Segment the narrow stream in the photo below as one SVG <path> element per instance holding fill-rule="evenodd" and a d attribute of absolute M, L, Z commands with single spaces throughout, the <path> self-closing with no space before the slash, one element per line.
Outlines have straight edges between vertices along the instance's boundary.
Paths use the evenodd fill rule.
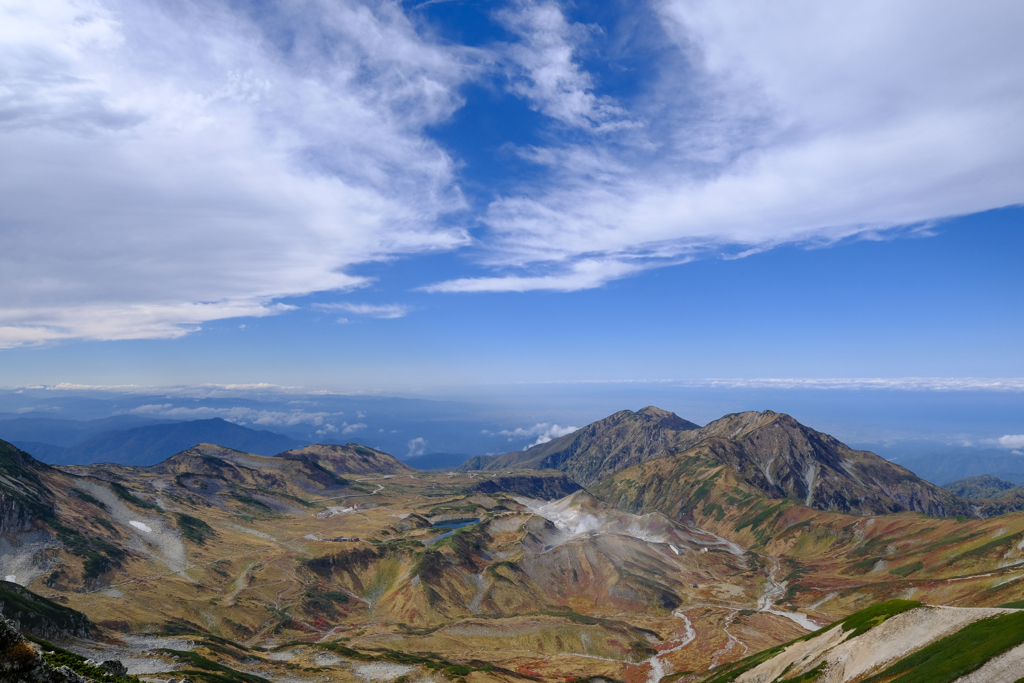
<path fill-rule="evenodd" d="M 686 616 L 682 609 L 674 611 L 673 616 L 683 619 L 684 624 L 685 634 L 679 644 L 656 654 L 646 661 L 652 667 L 647 679 L 648 683 L 656 683 L 664 676 L 671 673 L 671 665 L 666 666 L 666 663 L 661 661 L 661 657 L 681 649 L 690 643 L 695 639 L 696 634 L 689 619 Z"/>
<path fill-rule="evenodd" d="M 763 595 L 758 599 L 758 611 L 764 612 L 787 618 L 808 631 L 815 631 L 822 627 L 803 613 L 783 611 L 775 608 L 775 603 L 784 596 L 786 589 L 784 584 L 778 582 L 776 577 L 781 571 L 781 566 L 775 557 L 766 556 L 772 565 L 772 571 L 768 578 L 768 584 Z"/>

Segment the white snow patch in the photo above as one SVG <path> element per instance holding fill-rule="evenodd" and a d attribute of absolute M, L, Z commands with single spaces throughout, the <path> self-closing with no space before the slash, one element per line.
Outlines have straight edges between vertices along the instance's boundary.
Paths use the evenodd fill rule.
<path fill-rule="evenodd" d="M 5 576 L 4 581 L 11 582 L 13 583 L 16 582 L 16 575 L 11 574 L 13 575 L 9 575 Z"/>
<path fill-rule="evenodd" d="M 353 667 L 354 673 L 361 678 L 368 681 L 390 681 L 411 671 L 414 667 L 400 664 L 384 662 L 373 662 L 375 663 L 360 664 Z"/>
<path fill-rule="evenodd" d="M 149 526 L 141 522 L 132 520 L 133 521 L 129 521 L 129 524 L 138 529 L 144 532 L 151 533 L 153 529 Z"/>

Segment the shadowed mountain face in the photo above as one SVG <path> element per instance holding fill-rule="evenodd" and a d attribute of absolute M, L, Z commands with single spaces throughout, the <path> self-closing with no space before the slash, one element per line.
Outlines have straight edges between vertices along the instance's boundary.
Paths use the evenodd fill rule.
<path fill-rule="evenodd" d="M 52 512 L 53 502 L 53 495 L 38 474 L 52 469 L 37 461 L 27 453 L 4 441 L 0 441 L 0 535 L 19 532 L 28 529 L 35 518 L 44 516 Z"/>
<path fill-rule="evenodd" d="M 608 475 L 649 459 L 665 456 L 675 451 L 682 434 L 699 429 L 698 425 L 685 420 L 670 412 L 651 406 L 636 412 L 624 410 L 567 435 L 522 451 L 495 456 L 478 456 L 467 461 L 459 469 L 463 471 L 531 468 L 536 469 L 559 469 L 584 486 L 590 486 Z"/>
<path fill-rule="evenodd" d="M 313 462 L 337 474 L 343 473 L 360 474 L 382 473 L 386 474 L 409 473 L 415 470 L 387 453 L 352 443 L 343 446 L 316 444 L 300 449 L 294 449 L 278 454 L 280 458 Z"/>
<path fill-rule="evenodd" d="M 969 503 L 873 453 L 851 449 L 834 438 L 806 427 L 788 415 L 767 411 L 730 414 L 695 431 L 679 435 L 678 452 L 646 467 L 624 470 L 596 486 L 595 492 L 630 509 L 646 509 L 651 505 L 669 514 L 684 514 L 701 499 L 700 488 L 712 485 L 724 467 L 746 491 L 776 499 L 788 499 L 813 508 L 866 515 L 916 510 L 936 517 L 973 513 Z"/>

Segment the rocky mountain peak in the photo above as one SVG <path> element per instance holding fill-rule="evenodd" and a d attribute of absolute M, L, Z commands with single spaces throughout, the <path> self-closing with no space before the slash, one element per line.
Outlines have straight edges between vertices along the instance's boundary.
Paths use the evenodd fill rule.
<path fill-rule="evenodd" d="M 670 412 L 651 405 L 638 411 L 625 410 L 617 412 L 563 437 L 520 451 L 494 456 L 478 456 L 467 461 L 459 469 L 464 471 L 480 469 L 487 470 L 523 468 L 546 469 L 558 469 L 566 473 L 583 486 L 588 486 L 609 475 L 638 463 L 675 452 L 679 434 L 691 434 L 700 427 Z"/>
<path fill-rule="evenodd" d="M 673 413 L 654 406 L 648 406 L 634 413 L 636 416 L 647 422 L 654 422 L 665 428 L 677 431 L 687 431 L 699 429 L 699 425 L 686 420 Z"/>

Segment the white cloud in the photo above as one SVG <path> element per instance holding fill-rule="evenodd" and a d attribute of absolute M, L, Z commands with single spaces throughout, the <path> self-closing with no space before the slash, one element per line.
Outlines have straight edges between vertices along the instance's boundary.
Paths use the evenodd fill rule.
<path fill-rule="evenodd" d="M 342 434 L 349 434 L 367 427 L 366 423 L 357 423 L 353 424 L 343 423 L 343 427 Z"/>
<path fill-rule="evenodd" d="M 367 281 L 344 271 L 350 265 L 402 254 L 451 249 L 468 241 L 463 229 L 442 226 L 439 217 L 464 206 L 448 155 L 425 135 L 424 127 L 445 119 L 462 104 L 456 88 L 474 74 L 480 52 L 422 40 L 396 3 L 318 0 L 267 7 L 260 18 L 235 4 L 214 2 L 195 6 L 113 0 L 56 0 L 10 4 L 0 11 L 0 58 L 5 93 L 0 103 L 0 289 L 0 347 L 72 338 L 125 339 L 178 337 L 219 318 L 277 315 L 291 309 L 273 300 L 322 290 L 348 290 Z"/>
<path fill-rule="evenodd" d="M 511 275 L 495 277 L 464 278 L 437 283 L 422 287 L 422 291 L 433 292 L 523 292 L 541 289 L 555 291 L 569 292 L 601 286 L 611 280 L 621 278 L 638 272 L 647 268 L 650 264 L 638 262 L 631 263 L 620 260 L 602 259 L 583 259 L 568 265 L 551 274 L 532 276 Z"/>
<path fill-rule="evenodd" d="M 1018 450 L 1012 450 L 1011 453 L 1017 455 L 1024 455 L 1024 451 Z"/>
<path fill-rule="evenodd" d="M 1011 449 L 1019 449 L 1024 448 L 1024 434 L 1019 434 L 1017 435 L 1005 435 L 997 439 L 996 442 L 999 447 Z"/>
<path fill-rule="evenodd" d="M 901 391 L 942 391 L 1024 392 L 1024 377 L 1012 378 L 929 378 L 905 377 L 901 378 L 712 378 L 696 379 L 648 378 L 584 380 L 559 380 L 532 384 L 622 384 L 639 385 L 650 384 L 695 387 L 851 390 L 871 389 Z M 94 391 L 181 398 L 237 398 L 261 396 L 277 396 L 293 394 L 330 395 L 340 392 L 318 390 L 312 391 L 300 386 L 284 386 L 268 384 L 212 384 L 162 387 L 133 385 L 89 385 L 62 383 L 53 385 L 33 385 L 19 388 L 55 391 Z M 345 413 L 339 412 L 329 414 L 340 416 Z M 357 411 L 357 418 L 366 417 Z M 289 403 L 312 403 L 307 401 Z M 155 404 L 157 409 L 164 404 Z"/>
<path fill-rule="evenodd" d="M 684 386 L 739 388 L 818 389 L 826 390 L 861 389 L 895 390 L 904 391 L 977 391 L 1020 392 L 1024 391 L 1024 378 L 908 378 L 753 378 L 681 380 L 672 382 Z"/>
<path fill-rule="evenodd" d="M 407 445 L 408 447 L 408 456 L 418 456 L 424 454 L 427 441 L 422 437 L 418 437 L 409 441 Z"/>
<path fill-rule="evenodd" d="M 894 228 L 932 225 L 941 219 L 1024 202 L 1024 69 L 1024 44 L 1017 28 L 1024 20 L 1024 5 L 1008 1 L 987 3 L 863 2 L 854 5 L 789 1 L 752 5 L 734 0 L 662 0 L 655 8 L 669 47 L 661 52 L 657 79 L 631 107 L 630 116 L 648 123 L 629 143 L 556 144 L 530 153 L 546 172 L 542 181 L 496 199 L 487 209 L 482 263 L 496 267 L 517 266 L 525 273 L 438 283 L 429 291 L 498 291 L 586 287 L 699 253 L 751 254 L 783 244 L 825 245 L 849 238 L 878 238 Z M 583 261 L 599 266 L 585 283 L 549 275 L 554 270 L 569 274 Z"/>
<path fill-rule="evenodd" d="M 413 309 L 409 306 L 398 304 L 375 305 L 369 304 L 343 303 L 319 303 L 312 306 L 321 310 L 343 310 L 353 314 L 385 319 L 394 319 L 404 317 Z M 338 323 L 349 323 L 347 318 L 339 318 Z"/>
<path fill-rule="evenodd" d="M 324 436 L 329 434 L 338 432 L 338 428 L 332 424 L 328 423 L 323 426 L 323 429 L 318 429 L 315 433 L 320 436 Z M 314 422 L 314 424 L 320 424 L 315 422 Z"/>
<path fill-rule="evenodd" d="M 520 41 L 506 47 L 513 68 L 510 74 L 512 92 L 527 99 L 537 111 L 571 126 L 601 132 L 637 126 L 628 118 L 628 114 L 610 98 L 597 96 L 592 91 L 594 85 L 592 77 L 580 68 L 573 56 L 577 45 L 587 40 L 591 27 L 569 23 L 556 2 L 537 3 L 530 0 L 518 0 L 511 9 L 499 11 L 496 16 L 508 30 L 519 36 Z"/>
<path fill-rule="evenodd" d="M 293 426 L 301 424 L 320 425 L 335 414 L 324 412 L 306 412 L 298 409 L 288 412 L 249 408 L 240 406 L 225 408 L 218 408 L 201 406 L 193 408 L 178 406 L 171 404 L 147 404 L 128 410 L 130 414 L 150 415 L 183 420 L 193 420 L 219 418 L 241 425 L 270 426 Z M 325 431 L 337 431 L 328 424 Z"/>
<path fill-rule="evenodd" d="M 578 427 L 572 426 L 562 427 L 556 424 L 544 423 L 538 423 L 533 426 L 526 428 L 517 428 L 514 430 L 501 430 L 496 434 L 508 437 L 508 442 L 517 439 L 537 437 L 536 439 L 529 447 L 535 446 L 552 440 L 571 433 L 577 431 Z"/>

